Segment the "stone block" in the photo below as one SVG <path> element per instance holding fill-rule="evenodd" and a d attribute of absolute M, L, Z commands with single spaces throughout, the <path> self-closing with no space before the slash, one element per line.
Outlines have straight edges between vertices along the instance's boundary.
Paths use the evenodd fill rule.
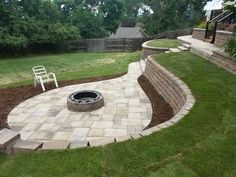
<path fill-rule="evenodd" d="M 20 138 L 20 134 L 19 133 L 9 129 L 4 128 L 6 129 L 2 129 L 0 132 L 0 148 L 4 148 L 6 147 L 13 142 Z"/>
<path fill-rule="evenodd" d="M 19 140 L 13 145 L 13 149 L 14 153 L 18 153 L 32 151 L 36 150 L 40 147 L 41 147 L 43 143 L 41 142 L 33 141 Z"/>
<path fill-rule="evenodd" d="M 88 141 L 72 141 L 70 145 L 70 148 L 73 149 L 87 147 L 88 145 Z"/>
<path fill-rule="evenodd" d="M 93 140 L 89 141 L 89 146 L 94 147 L 99 146 L 103 146 L 107 144 L 109 144 L 115 142 L 115 139 L 113 138 L 102 138 L 104 139 Z"/>
<path fill-rule="evenodd" d="M 138 139 L 142 137 L 141 135 L 137 133 L 138 134 L 131 134 L 132 139 Z"/>
<path fill-rule="evenodd" d="M 51 141 L 49 142 L 44 142 L 42 148 L 44 150 L 61 149 L 67 149 L 69 147 L 70 143 L 71 142 L 65 141 Z"/>
<path fill-rule="evenodd" d="M 117 142 L 121 142 L 126 141 L 131 139 L 131 136 L 130 135 L 126 135 L 124 136 L 120 136 L 115 138 L 116 143 Z"/>

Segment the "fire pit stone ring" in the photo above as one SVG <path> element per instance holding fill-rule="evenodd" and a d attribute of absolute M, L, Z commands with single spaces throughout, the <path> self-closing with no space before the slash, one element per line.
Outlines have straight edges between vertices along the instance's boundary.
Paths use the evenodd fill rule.
<path fill-rule="evenodd" d="M 88 112 L 99 109 L 104 106 L 104 100 L 102 94 L 99 92 L 91 90 L 84 90 L 82 91 L 78 91 L 73 93 L 68 96 L 67 101 L 67 106 L 68 110 L 75 112 Z"/>

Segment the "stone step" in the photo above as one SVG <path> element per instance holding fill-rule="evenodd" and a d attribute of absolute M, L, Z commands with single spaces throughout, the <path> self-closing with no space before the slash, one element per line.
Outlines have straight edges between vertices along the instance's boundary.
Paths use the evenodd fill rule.
<path fill-rule="evenodd" d="M 190 44 L 183 44 L 183 46 L 189 50 L 190 50 L 191 46 Z"/>
<path fill-rule="evenodd" d="M 171 53 L 171 51 L 165 51 L 165 53 Z"/>
<path fill-rule="evenodd" d="M 20 134 L 18 132 L 5 128 L 1 130 L 0 133 L 0 148 L 6 148 L 6 147 L 20 138 Z"/>
<path fill-rule="evenodd" d="M 190 51 L 193 53 L 206 59 L 210 58 L 213 54 L 213 52 L 209 50 L 204 49 L 199 47 L 192 46 Z"/>
<path fill-rule="evenodd" d="M 132 139 L 138 139 L 142 137 L 140 134 L 136 133 L 137 134 L 133 134 L 131 135 Z"/>
<path fill-rule="evenodd" d="M 169 50 L 174 53 L 177 53 L 182 51 L 177 48 L 170 48 Z"/>
<path fill-rule="evenodd" d="M 103 146 L 107 144 L 109 144 L 115 142 L 115 139 L 113 138 L 105 138 L 107 139 L 103 139 L 93 140 L 89 141 L 89 145 L 90 147 Z"/>
<path fill-rule="evenodd" d="M 22 140 L 18 140 L 13 146 L 13 151 L 15 154 L 18 153 L 32 151 L 36 150 L 40 147 L 41 147 L 43 143 L 42 142 L 30 141 Z"/>
<path fill-rule="evenodd" d="M 70 145 L 71 150 L 72 149 L 86 147 L 88 146 L 88 141 L 72 141 Z"/>
<path fill-rule="evenodd" d="M 182 39 L 181 35 L 180 37 L 177 37 L 177 41 L 180 45 L 187 44 L 185 43 L 191 44 L 189 43 L 183 39 Z"/>
<path fill-rule="evenodd" d="M 188 51 L 189 49 L 183 46 L 178 46 L 178 50 L 179 49 L 183 51 Z"/>
<path fill-rule="evenodd" d="M 126 141 L 131 139 L 131 136 L 130 135 L 126 135 L 124 136 L 120 136 L 115 138 L 116 143 L 117 142 L 121 142 Z"/>
<path fill-rule="evenodd" d="M 46 150 L 59 149 L 57 150 L 62 149 L 67 149 L 69 147 L 70 143 L 71 142 L 65 141 L 51 141 L 49 142 L 44 142 L 42 148 L 44 150 Z"/>

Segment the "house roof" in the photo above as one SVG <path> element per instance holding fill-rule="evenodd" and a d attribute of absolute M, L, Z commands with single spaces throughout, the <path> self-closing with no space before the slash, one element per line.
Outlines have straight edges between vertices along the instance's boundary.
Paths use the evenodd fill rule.
<path fill-rule="evenodd" d="M 147 36 L 140 27 L 119 27 L 116 32 L 115 34 L 112 34 L 108 37 L 111 38 L 136 38 L 136 36 L 138 33 L 139 32 L 143 33 L 143 36 Z"/>

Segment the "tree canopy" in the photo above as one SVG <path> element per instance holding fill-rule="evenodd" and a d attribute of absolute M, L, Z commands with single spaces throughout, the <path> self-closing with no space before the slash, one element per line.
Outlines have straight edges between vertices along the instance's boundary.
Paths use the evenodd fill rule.
<path fill-rule="evenodd" d="M 145 0 L 145 4 L 149 6 L 153 11 L 155 13 L 151 14 L 146 11 L 147 14 L 142 17 L 141 20 L 144 23 L 145 29 L 149 34 L 155 34 L 159 32 L 162 32 L 166 30 L 173 30 L 175 29 L 187 27 L 195 25 L 202 19 L 204 15 L 203 8 L 206 4 L 206 0 Z"/>
<path fill-rule="evenodd" d="M 20 50 L 36 44 L 56 44 L 70 40 L 75 40 L 79 38 L 100 38 L 105 37 L 112 33 L 115 33 L 119 25 L 128 26 L 134 26 L 138 20 L 144 24 L 145 31 L 150 34 L 155 34 L 164 31 L 194 25 L 203 17 L 202 9 L 206 0 L 2 0 L 0 3 L 0 50 L 6 49 L 11 50 Z M 150 7 L 153 13 L 145 8 L 143 7 Z M 140 13 L 141 8 L 143 13 Z"/>

